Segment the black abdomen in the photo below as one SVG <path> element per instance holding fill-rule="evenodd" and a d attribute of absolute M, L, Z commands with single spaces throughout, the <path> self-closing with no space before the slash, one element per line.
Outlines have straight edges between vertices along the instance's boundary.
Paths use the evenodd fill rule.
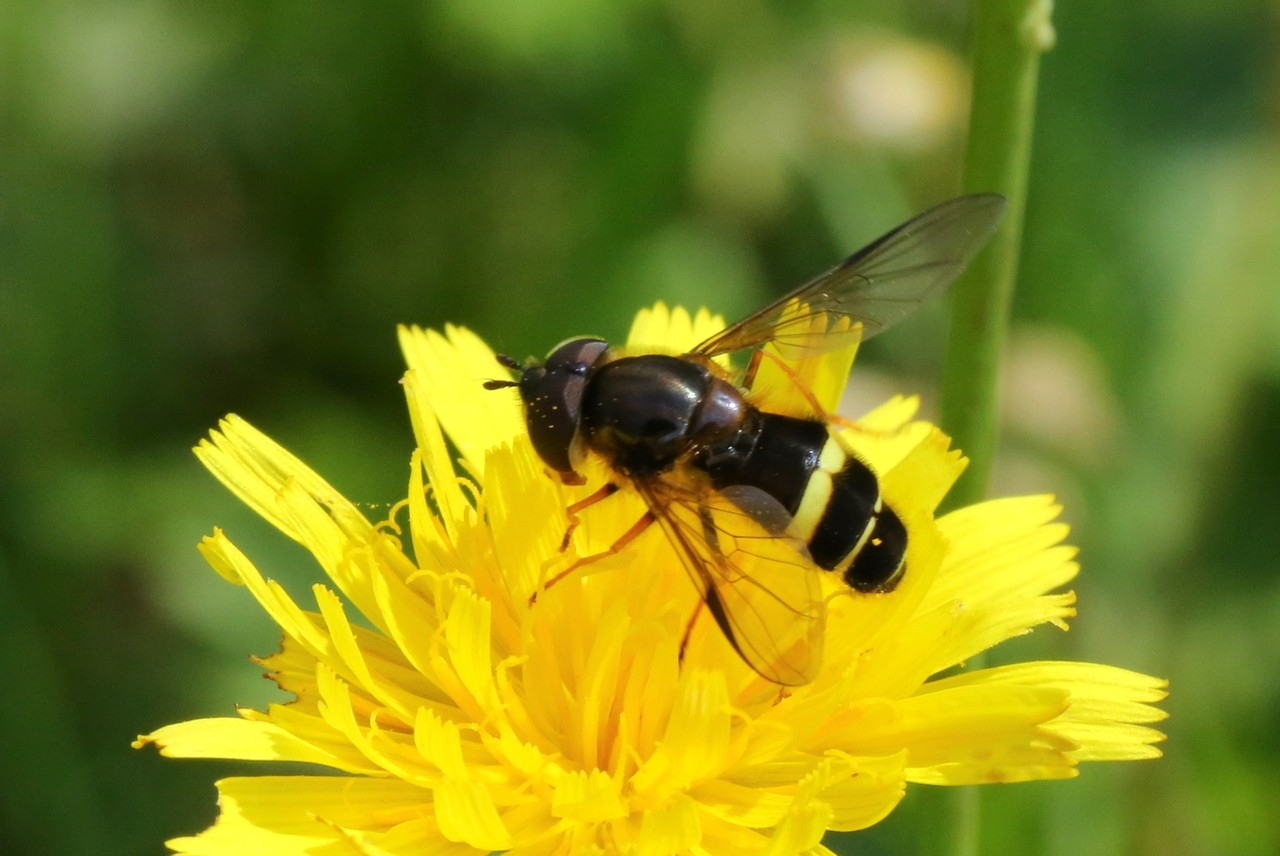
<path fill-rule="evenodd" d="M 716 488 L 742 484 L 759 488 L 778 500 L 794 519 L 795 530 L 807 541 L 812 558 L 818 567 L 840 573 L 847 584 L 863 592 L 892 590 L 901 575 L 908 535 L 899 517 L 881 499 L 876 473 L 852 453 L 822 422 L 761 412 L 753 408 L 736 437 L 696 454 L 693 463 L 708 472 Z"/>

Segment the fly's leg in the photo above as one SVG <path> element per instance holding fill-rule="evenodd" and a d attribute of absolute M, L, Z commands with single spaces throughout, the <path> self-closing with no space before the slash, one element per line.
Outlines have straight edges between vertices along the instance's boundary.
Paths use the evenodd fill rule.
<path fill-rule="evenodd" d="M 756 374 L 763 359 L 768 359 L 790 380 L 797 390 L 803 396 L 815 415 L 822 420 L 840 423 L 852 422 L 834 414 L 829 414 L 817 399 L 808 385 L 788 364 L 777 355 L 769 352 L 762 348 L 752 352 L 744 383 L 749 390 L 754 383 Z"/>
<path fill-rule="evenodd" d="M 684 656 L 694 628 L 700 616 L 705 605 L 705 601 L 699 599 L 698 603 L 688 621 L 679 646 L 679 662 L 683 663 Z"/>
<path fill-rule="evenodd" d="M 543 584 L 539 590 L 545 591 L 566 577 L 584 566 L 617 554 L 653 524 L 656 519 L 651 512 L 646 512 L 625 532 L 607 548 L 603 551 L 579 558 L 566 568 L 558 572 Z M 537 590 L 530 597 L 530 604 L 534 603 L 539 595 Z"/>
<path fill-rule="evenodd" d="M 750 390 L 762 358 L 766 358 L 772 361 L 777 367 L 793 384 L 811 408 L 815 416 L 827 422 L 858 433 L 878 437 L 891 436 L 898 431 L 882 431 L 870 428 L 854 420 L 835 413 L 828 413 L 818 401 L 810 388 L 789 365 L 778 356 L 763 349 L 758 349 L 752 353 L 744 384 Z"/>
<path fill-rule="evenodd" d="M 568 520 L 568 525 L 565 531 L 559 548 L 559 552 L 565 552 L 568 548 L 572 535 L 580 523 L 579 513 L 589 507 L 611 496 L 618 491 L 619 487 L 611 482 L 607 482 L 599 489 L 588 496 L 566 507 L 566 512 Z"/>

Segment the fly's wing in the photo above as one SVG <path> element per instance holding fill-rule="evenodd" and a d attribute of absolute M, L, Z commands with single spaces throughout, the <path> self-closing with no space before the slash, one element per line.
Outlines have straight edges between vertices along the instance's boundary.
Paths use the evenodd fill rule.
<path fill-rule="evenodd" d="M 812 682 L 820 665 L 825 615 L 819 574 L 810 557 L 805 542 L 789 532 L 791 517 L 777 500 L 755 487 L 733 486 L 721 491 L 700 491 L 664 480 L 636 485 L 684 564 L 723 635 L 745 663 L 770 682 L 790 686 Z"/>
<path fill-rule="evenodd" d="M 696 346 L 691 353 L 707 357 L 773 343 L 783 358 L 796 359 L 870 338 L 913 313 L 923 301 L 941 292 L 959 275 L 994 232 L 1007 206 L 1004 198 L 994 193 L 959 197 L 940 204 L 892 230 L 830 270 Z"/>

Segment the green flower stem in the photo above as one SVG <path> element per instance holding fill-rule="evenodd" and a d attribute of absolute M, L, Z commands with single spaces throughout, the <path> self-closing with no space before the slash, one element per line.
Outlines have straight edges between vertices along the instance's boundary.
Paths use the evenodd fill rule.
<path fill-rule="evenodd" d="M 966 505 L 984 498 L 997 436 L 997 402 L 999 367 L 1006 336 L 1022 230 L 1031 147 L 1039 55 L 1053 45 L 1049 0 L 975 0 L 973 67 L 973 98 L 963 184 L 968 192 L 999 192 L 1008 199 L 1009 209 L 999 231 L 953 288 L 953 317 L 942 376 L 941 424 L 971 461 L 967 471 L 949 497 L 951 505 Z"/>
<path fill-rule="evenodd" d="M 1007 332 L 1023 224 L 1040 54 L 1052 47 L 1051 0 L 974 0 L 973 93 L 964 180 L 966 192 L 1000 192 L 1008 199 L 1009 208 L 1001 228 L 953 289 L 953 314 L 942 378 L 940 423 L 970 459 L 969 468 L 949 496 L 949 504 L 961 507 L 984 499 L 998 433 L 998 397 L 999 369 Z M 977 856 L 980 852 L 980 802 L 976 787 L 958 788 L 954 802 L 952 849 L 954 856 Z"/>

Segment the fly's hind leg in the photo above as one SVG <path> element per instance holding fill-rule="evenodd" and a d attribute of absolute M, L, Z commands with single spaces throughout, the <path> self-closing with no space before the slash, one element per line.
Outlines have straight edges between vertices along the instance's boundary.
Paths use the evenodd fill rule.
<path fill-rule="evenodd" d="M 752 353 L 746 376 L 745 385 L 750 389 L 761 361 L 767 357 L 789 379 L 811 408 L 815 416 L 838 427 L 866 435 L 877 437 L 892 436 L 896 431 L 883 431 L 870 428 L 853 419 L 834 413 L 827 412 L 817 399 L 809 385 L 780 357 L 763 349 L 758 349 Z"/>
<path fill-rule="evenodd" d="M 789 379 L 811 408 L 815 416 L 826 421 L 844 420 L 842 417 L 827 413 L 806 382 L 779 356 L 762 348 L 754 351 L 751 356 L 744 381 L 744 385 L 749 389 L 753 386 L 762 359 L 768 359 Z"/>
<path fill-rule="evenodd" d="M 705 601 L 700 598 L 686 625 L 679 648 L 679 660 L 682 664 L 692 633 L 705 605 Z"/>

